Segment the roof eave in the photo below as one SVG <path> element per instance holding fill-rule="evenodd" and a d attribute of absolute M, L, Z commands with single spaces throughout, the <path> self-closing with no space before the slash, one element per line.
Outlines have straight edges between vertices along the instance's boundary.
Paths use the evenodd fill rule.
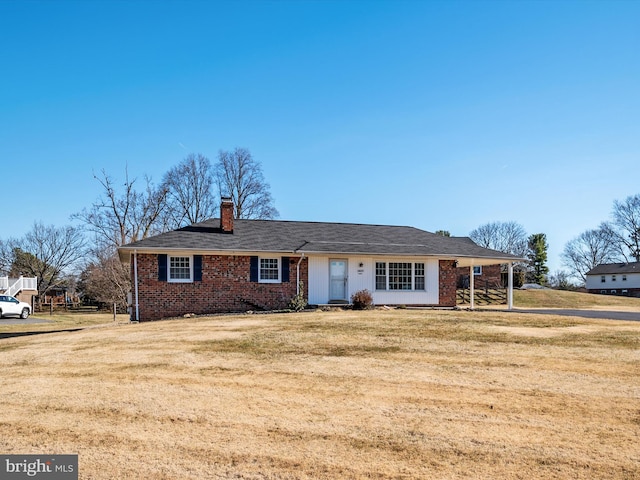
<path fill-rule="evenodd" d="M 340 251 L 336 250 L 328 251 L 298 249 L 292 250 L 260 250 L 254 249 L 250 250 L 232 249 L 207 249 L 183 247 L 154 247 L 138 248 L 134 246 L 123 246 L 118 249 L 118 253 L 122 262 L 130 262 L 132 253 L 145 254 L 153 254 L 171 252 L 190 252 L 213 255 L 241 255 L 264 254 L 300 255 L 343 256 L 404 257 L 424 257 L 458 261 L 461 266 L 474 266 L 523 262 L 527 259 L 511 256 L 488 256 L 461 254 L 443 253 L 399 252 L 373 252 L 351 251 Z"/>

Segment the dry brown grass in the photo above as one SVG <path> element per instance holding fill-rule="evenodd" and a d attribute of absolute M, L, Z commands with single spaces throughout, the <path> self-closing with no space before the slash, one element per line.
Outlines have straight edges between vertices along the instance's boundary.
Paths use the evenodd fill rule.
<path fill-rule="evenodd" d="M 570 478 L 640 478 L 640 324 L 496 312 L 378 311 L 359 312 L 323 312 L 280 315 L 229 316 L 92 328 L 81 331 L 5 339 L 0 342 L 1 391 L 0 453 L 78 453 L 82 479 L 160 479 L 437 478 Z"/>
<path fill-rule="evenodd" d="M 542 289 L 538 290 L 533 289 L 529 290 L 514 290 L 514 303 L 517 307 L 524 308 L 567 308 L 572 309 L 576 308 L 597 309 L 601 309 L 615 307 L 616 310 L 630 310 L 640 311 L 640 298 L 610 295 L 604 295 L 548 289 Z"/>
<path fill-rule="evenodd" d="M 52 315 L 40 312 L 36 312 L 29 320 L 44 321 L 41 323 L 20 323 L 20 319 L 16 318 L 3 318 L 0 322 L 0 338 L 7 336 L 2 334 L 21 332 L 47 332 L 85 328 L 93 326 L 101 326 L 106 324 L 123 323 L 129 323 L 129 314 L 118 314 L 114 322 L 113 314 L 105 313 L 76 313 L 56 312 Z"/>

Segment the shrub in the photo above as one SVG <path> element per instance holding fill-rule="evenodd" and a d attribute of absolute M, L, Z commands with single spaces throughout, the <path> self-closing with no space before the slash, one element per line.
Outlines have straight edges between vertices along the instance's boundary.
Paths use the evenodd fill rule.
<path fill-rule="evenodd" d="M 371 308 L 373 305 L 373 299 L 371 294 L 367 289 L 361 290 L 354 293 L 351 297 L 351 302 L 355 310 L 362 310 Z"/>
<path fill-rule="evenodd" d="M 299 289 L 297 294 L 290 300 L 289 305 L 289 309 L 298 312 L 304 310 L 307 306 L 307 301 L 304 297 L 303 283 L 299 281 Z"/>

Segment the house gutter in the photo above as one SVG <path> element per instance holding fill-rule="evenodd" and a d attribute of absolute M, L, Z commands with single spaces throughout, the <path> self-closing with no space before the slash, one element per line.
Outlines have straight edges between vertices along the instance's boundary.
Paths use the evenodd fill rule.
<path fill-rule="evenodd" d="M 133 254 L 134 262 L 134 281 L 135 303 L 135 321 L 139 323 L 139 305 L 138 282 L 138 277 L 137 254 L 137 250 L 134 250 Z"/>
<path fill-rule="evenodd" d="M 300 265 L 302 261 L 305 257 L 305 253 L 301 253 L 301 257 L 297 263 L 296 271 L 297 276 L 296 291 L 296 295 L 300 295 Z"/>

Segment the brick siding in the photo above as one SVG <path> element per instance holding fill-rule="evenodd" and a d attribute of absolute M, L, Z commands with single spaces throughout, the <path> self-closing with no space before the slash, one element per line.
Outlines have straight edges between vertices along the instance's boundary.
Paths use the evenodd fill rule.
<path fill-rule="evenodd" d="M 259 283 L 250 281 L 250 256 L 228 255 L 202 255 L 202 281 L 183 283 L 176 283 L 158 280 L 158 256 L 154 254 L 137 254 L 138 276 L 139 320 L 145 321 L 182 316 L 186 314 L 204 314 L 279 309 L 286 308 L 289 302 L 296 295 L 296 267 L 300 257 L 289 257 L 290 281 L 281 283 Z M 308 299 L 308 263 L 306 258 L 300 263 L 300 279 L 304 284 L 304 296 Z"/>
<path fill-rule="evenodd" d="M 484 288 L 486 287 L 491 288 L 502 287 L 501 266 L 498 264 L 494 265 L 488 265 L 482 266 L 482 275 L 474 275 L 474 284 L 475 288 Z M 457 283 L 459 288 L 469 288 L 469 283 L 470 267 L 458 267 L 457 270 L 458 279 Z"/>
<path fill-rule="evenodd" d="M 609 288 L 604 288 L 600 289 L 588 289 L 587 292 L 593 294 L 597 294 L 619 296 L 640 297 L 640 289 L 634 288 L 625 288 L 623 289 L 619 288 L 615 289 Z M 616 290 L 616 293 L 611 293 L 612 290 Z M 626 293 L 622 293 L 622 290 L 626 290 Z M 602 293 L 603 289 L 605 293 Z"/>
<path fill-rule="evenodd" d="M 454 260 L 439 260 L 439 305 L 451 307 L 456 306 L 456 290 L 458 277 L 458 273 Z"/>

